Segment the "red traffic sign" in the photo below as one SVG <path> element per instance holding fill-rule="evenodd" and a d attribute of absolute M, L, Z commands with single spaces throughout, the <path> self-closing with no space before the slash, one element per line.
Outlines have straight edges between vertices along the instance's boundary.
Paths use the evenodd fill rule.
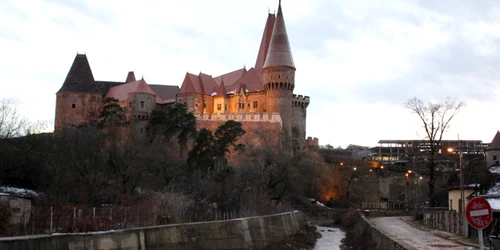
<path fill-rule="evenodd" d="M 469 224 L 473 227 L 477 229 L 481 230 L 487 227 L 491 223 L 492 219 L 492 209 L 488 201 L 481 197 L 475 197 L 470 201 L 466 207 L 466 217 Z"/>

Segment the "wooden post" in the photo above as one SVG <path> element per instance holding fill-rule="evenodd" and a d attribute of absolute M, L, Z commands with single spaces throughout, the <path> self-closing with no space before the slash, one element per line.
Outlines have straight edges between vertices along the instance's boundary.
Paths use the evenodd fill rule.
<path fill-rule="evenodd" d="M 50 228 L 49 233 L 52 233 L 53 231 L 53 208 L 51 205 L 50 210 Z"/>

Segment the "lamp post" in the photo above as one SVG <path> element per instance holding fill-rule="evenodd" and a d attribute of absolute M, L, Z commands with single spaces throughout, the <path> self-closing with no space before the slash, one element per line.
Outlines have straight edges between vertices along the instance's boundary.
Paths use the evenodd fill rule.
<path fill-rule="evenodd" d="M 450 154 L 454 151 L 458 153 L 459 155 L 459 168 L 460 188 L 460 207 L 459 212 L 462 213 L 462 222 L 464 226 L 463 230 L 464 235 L 467 236 L 466 229 L 465 214 L 465 205 L 464 186 L 463 167 L 463 153 L 460 151 L 456 151 L 452 148 L 448 148 L 447 150 Z"/>

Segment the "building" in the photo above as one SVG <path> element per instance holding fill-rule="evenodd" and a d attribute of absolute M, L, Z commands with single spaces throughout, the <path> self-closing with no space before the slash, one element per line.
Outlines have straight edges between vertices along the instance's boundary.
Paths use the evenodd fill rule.
<path fill-rule="evenodd" d="M 486 167 L 496 166 L 500 165 L 499 163 L 500 159 L 500 130 L 499 132 L 498 130 L 493 139 L 486 149 L 485 152 Z"/>
<path fill-rule="evenodd" d="M 460 186 L 456 186 L 448 188 L 448 201 L 449 210 L 452 211 L 460 212 L 464 212 L 465 208 L 462 208 L 461 197 L 461 191 Z M 471 184 L 473 185 L 465 185 L 463 189 L 464 191 L 464 206 L 466 207 L 468 203 L 471 198 L 470 198 L 476 191 L 476 184 Z"/>
<path fill-rule="evenodd" d="M 304 150 L 318 145 L 317 139 L 307 142 L 306 137 L 306 113 L 310 100 L 308 96 L 297 95 L 293 93 L 295 86 L 295 67 L 280 0 L 277 14 L 268 14 L 256 60 L 255 66 L 249 69 L 243 68 L 215 77 L 202 73 L 196 75 L 187 73 L 180 87 L 164 85 L 150 85 L 144 79 L 136 80 L 133 72 L 129 72 L 124 82 L 95 81 L 86 55 L 77 55 L 61 89 L 57 92 L 55 130 L 76 125 L 98 119 L 98 111 L 103 107 L 103 100 L 107 97 L 118 99 L 119 103 L 127 112 L 127 118 L 138 132 L 142 131 L 151 110 L 178 102 L 185 103 L 189 110 L 193 112 L 203 126 L 212 122 L 235 119 L 244 123 L 259 122 L 259 127 L 280 123 L 279 135 L 282 148 L 287 152 Z"/>
<path fill-rule="evenodd" d="M 415 157 L 425 156 L 430 150 L 430 142 L 427 140 L 379 140 L 379 146 L 370 149 L 370 155 L 373 160 L 384 162 L 399 162 L 403 163 L 410 162 Z M 453 148 L 455 152 L 460 152 L 467 156 L 474 157 L 483 154 L 488 144 L 483 143 L 481 140 L 442 140 L 438 147 L 437 154 L 444 154 L 448 153 L 448 148 Z"/>

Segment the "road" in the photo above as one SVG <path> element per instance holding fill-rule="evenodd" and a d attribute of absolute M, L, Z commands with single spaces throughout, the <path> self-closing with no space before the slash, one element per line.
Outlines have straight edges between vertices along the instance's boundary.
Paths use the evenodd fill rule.
<path fill-rule="evenodd" d="M 402 219 L 405 217 L 378 217 L 369 219 L 370 222 L 378 229 L 399 242 L 402 242 L 412 246 L 418 249 L 426 250 L 443 249 L 473 249 L 475 248 L 463 246 L 453 241 L 447 240 L 431 233 L 433 232 L 421 230 L 409 224 Z"/>

